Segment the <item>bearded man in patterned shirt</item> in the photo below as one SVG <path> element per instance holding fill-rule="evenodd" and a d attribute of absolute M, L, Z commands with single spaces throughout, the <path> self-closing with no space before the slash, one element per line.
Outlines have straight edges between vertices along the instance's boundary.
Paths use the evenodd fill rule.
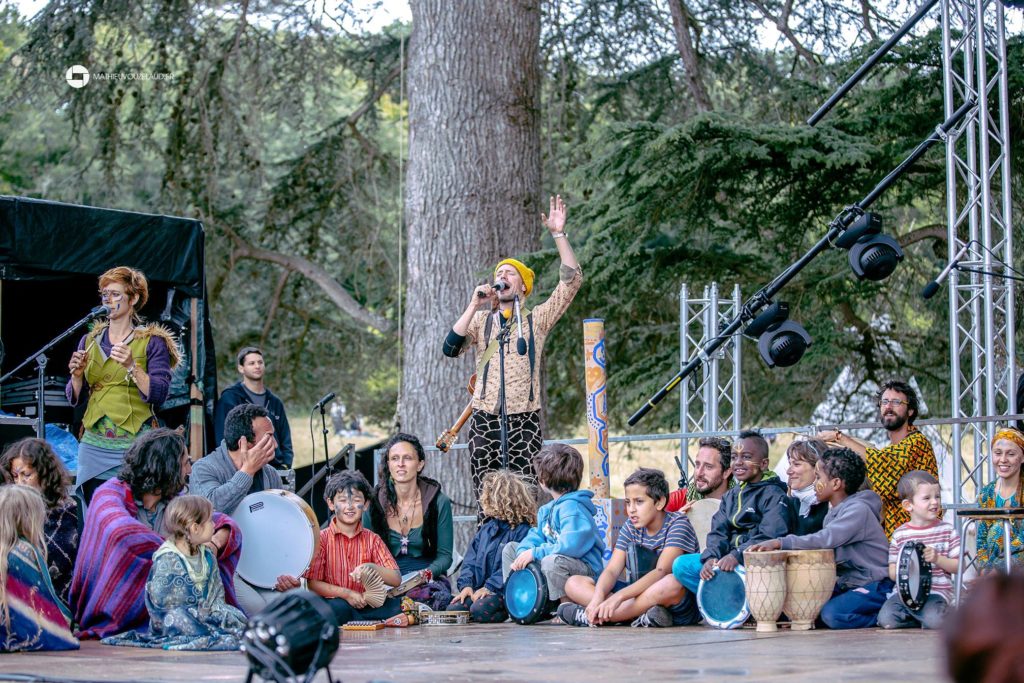
<path fill-rule="evenodd" d="M 912 424 L 919 413 L 919 402 L 916 392 L 908 383 L 892 380 L 883 384 L 877 395 L 881 421 L 889 436 L 890 444 L 878 450 L 837 430 L 823 432 L 818 436 L 825 441 L 849 448 L 864 457 L 867 467 L 867 474 L 873 489 L 883 500 L 883 527 L 890 540 L 894 531 L 909 520 L 909 513 L 901 506 L 897 486 L 901 477 L 909 471 L 922 470 L 938 478 L 938 468 L 932 445 L 920 430 Z"/>

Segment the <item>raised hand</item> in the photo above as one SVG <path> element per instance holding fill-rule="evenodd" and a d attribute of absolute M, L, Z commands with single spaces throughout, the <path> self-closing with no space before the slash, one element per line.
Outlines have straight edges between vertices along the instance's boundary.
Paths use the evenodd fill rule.
<path fill-rule="evenodd" d="M 560 195 L 557 195 L 550 198 L 550 202 L 549 213 L 546 215 L 542 213 L 541 216 L 542 223 L 546 226 L 551 234 L 563 233 L 566 221 L 567 209 Z"/>
<path fill-rule="evenodd" d="M 134 364 L 134 359 L 132 355 L 131 350 L 127 345 L 121 344 L 116 344 L 112 346 L 110 357 L 127 369 L 130 369 Z"/>
<path fill-rule="evenodd" d="M 239 469 L 253 476 L 274 459 L 276 452 L 276 442 L 271 434 L 266 434 L 256 443 L 251 445 L 247 438 L 243 436 L 239 441 L 239 451 L 242 464 Z"/>

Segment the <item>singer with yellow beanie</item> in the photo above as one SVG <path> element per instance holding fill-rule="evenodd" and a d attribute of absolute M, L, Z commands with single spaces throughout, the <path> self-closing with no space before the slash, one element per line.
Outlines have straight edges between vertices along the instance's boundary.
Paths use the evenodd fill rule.
<path fill-rule="evenodd" d="M 504 258 L 495 265 L 492 283 L 479 286 L 472 292 L 467 306 L 444 340 L 443 354 L 456 358 L 470 348 L 474 349 L 477 368 L 470 423 L 469 447 L 475 490 L 479 498 L 484 475 L 505 466 L 536 481 L 531 460 L 541 448 L 539 366 L 546 338 L 555 324 L 565 313 L 582 284 L 582 273 L 565 231 L 566 207 L 560 195 L 550 198 L 549 214 L 541 214 L 542 223 L 553 239 L 561 260 L 559 283 L 548 298 L 534 307 L 529 306 L 535 282 L 535 272 L 516 258 Z M 502 454 L 500 393 L 501 385 L 499 353 L 504 352 L 508 461 L 504 464 Z M 508 344 L 498 344 L 499 333 L 511 326 Z"/>

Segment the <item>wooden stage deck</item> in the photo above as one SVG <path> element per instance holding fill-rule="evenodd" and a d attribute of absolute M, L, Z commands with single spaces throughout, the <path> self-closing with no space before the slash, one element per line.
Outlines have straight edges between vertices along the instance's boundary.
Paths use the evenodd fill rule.
<path fill-rule="evenodd" d="M 601 681 L 761 681 L 786 683 L 832 681 L 903 681 L 937 683 L 945 680 L 940 635 L 931 632 L 866 630 L 838 632 L 824 630 L 796 633 L 757 634 L 754 630 L 718 631 L 702 627 L 659 629 L 601 628 L 591 629 L 548 624 L 531 626 L 477 624 L 464 626 L 420 626 L 402 630 L 344 634 L 331 668 L 334 678 L 349 683 L 392 681 L 396 683 L 494 681 L 582 683 Z M 0 654 L 0 681 L 31 680 L 147 682 L 243 681 L 247 672 L 247 661 L 242 653 L 179 653 L 107 646 L 87 641 L 77 653 Z"/>

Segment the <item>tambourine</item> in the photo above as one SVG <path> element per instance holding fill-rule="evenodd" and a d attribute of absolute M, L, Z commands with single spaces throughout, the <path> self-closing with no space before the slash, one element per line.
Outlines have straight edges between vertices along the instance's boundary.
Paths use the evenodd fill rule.
<path fill-rule="evenodd" d="M 715 567 L 713 577 L 708 580 L 701 579 L 696 596 L 698 607 L 707 624 L 720 629 L 733 629 L 742 627 L 750 615 L 746 594 L 746 571 L 743 565 L 739 565 L 732 571 L 723 571 Z"/>
<path fill-rule="evenodd" d="M 900 600 L 908 609 L 919 610 L 925 603 L 930 593 L 932 578 L 931 563 L 925 561 L 924 556 L 925 545 L 920 542 L 907 542 L 902 547 L 899 554 L 897 569 L 897 587 Z"/>

